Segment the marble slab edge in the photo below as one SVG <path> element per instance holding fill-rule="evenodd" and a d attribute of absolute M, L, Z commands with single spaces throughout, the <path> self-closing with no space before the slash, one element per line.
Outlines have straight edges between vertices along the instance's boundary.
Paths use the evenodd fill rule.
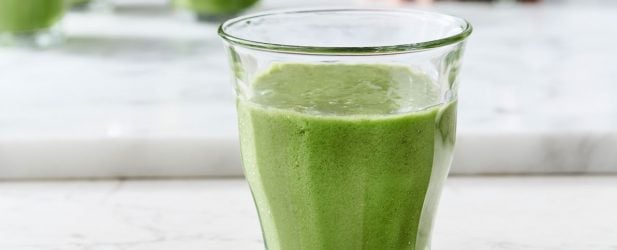
<path fill-rule="evenodd" d="M 30 140 L 24 139 L 0 140 L 0 179 L 57 178 L 114 178 L 151 177 L 155 178 L 174 177 L 230 177 L 242 175 L 239 147 L 235 138 L 222 138 L 148 138 L 68 139 Z M 578 133 L 497 133 L 493 134 L 479 133 L 463 133 L 459 135 L 451 173 L 468 175 L 501 174 L 617 174 L 617 132 L 597 133 Z"/>

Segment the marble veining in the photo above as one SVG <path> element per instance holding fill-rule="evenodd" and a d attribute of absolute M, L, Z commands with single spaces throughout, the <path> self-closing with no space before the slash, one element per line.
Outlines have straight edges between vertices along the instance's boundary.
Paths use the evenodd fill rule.
<path fill-rule="evenodd" d="M 241 179 L 187 180 L 83 181 L 45 182 L 0 182 L 0 249 L 23 250 L 158 250 L 180 249 L 239 250 L 263 249 L 257 216 L 245 181 Z M 437 218 L 432 250 L 617 250 L 617 216 L 614 212 L 617 202 L 617 177 L 457 177 L 448 179 Z"/>

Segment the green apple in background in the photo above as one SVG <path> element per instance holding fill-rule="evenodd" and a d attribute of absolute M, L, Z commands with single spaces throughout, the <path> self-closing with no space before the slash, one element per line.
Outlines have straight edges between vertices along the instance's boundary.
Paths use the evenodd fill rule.
<path fill-rule="evenodd" d="M 211 20 L 215 20 L 224 18 L 229 17 L 242 11 L 250 7 L 255 4 L 258 0 L 173 0 L 173 5 L 177 8 L 188 10 L 196 13 L 200 19 Z"/>
<path fill-rule="evenodd" d="M 13 33 L 25 33 L 32 32 L 49 28 L 60 20 L 64 12 L 64 0 L 0 0 L 0 33 L 8 32 Z"/>

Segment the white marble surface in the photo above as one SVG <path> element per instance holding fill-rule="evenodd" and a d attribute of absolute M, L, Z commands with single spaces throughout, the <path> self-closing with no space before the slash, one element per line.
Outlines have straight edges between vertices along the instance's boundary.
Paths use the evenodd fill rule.
<path fill-rule="evenodd" d="M 164 1 L 156 1 L 158 7 L 142 10 L 135 7 L 120 9 L 114 14 L 69 13 L 64 22 L 66 41 L 64 45 L 46 50 L 0 49 L 0 178 L 240 175 L 240 168 L 233 100 L 225 59 L 213 25 L 196 24 L 175 17 L 164 9 Z M 617 48 L 617 5 L 577 5 L 479 5 L 442 4 L 429 9 L 447 12 L 468 18 L 476 26 L 465 56 L 460 97 L 459 145 L 453 168 L 454 173 L 617 173 L 617 71 L 613 66 Z M 369 1 L 301 1 L 263 0 L 260 9 L 333 4 L 340 6 L 367 6 Z"/>
<path fill-rule="evenodd" d="M 242 250 L 263 249 L 258 222 L 247 185 L 242 179 L 195 180 L 29 182 L 0 182 L 0 249 L 21 250 L 162 250 L 177 249 L 188 250 L 209 249 Z M 617 177 L 604 177 L 458 177 L 449 179 L 445 188 L 434 234 L 434 250 L 617 250 Z"/>

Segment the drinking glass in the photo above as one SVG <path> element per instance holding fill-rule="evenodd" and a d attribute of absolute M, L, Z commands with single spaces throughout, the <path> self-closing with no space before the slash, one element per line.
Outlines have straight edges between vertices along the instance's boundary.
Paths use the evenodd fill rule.
<path fill-rule="evenodd" d="M 471 25 L 464 19 L 443 14 L 411 10 L 330 9 L 312 9 L 269 12 L 236 18 L 223 23 L 219 30 L 230 61 L 236 95 L 242 157 L 245 175 L 249 183 L 258 212 L 266 248 L 271 250 L 286 249 L 403 249 L 430 250 L 431 230 L 440 193 L 450 167 L 455 139 L 458 78 L 465 41 L 472 31 Z"/>

